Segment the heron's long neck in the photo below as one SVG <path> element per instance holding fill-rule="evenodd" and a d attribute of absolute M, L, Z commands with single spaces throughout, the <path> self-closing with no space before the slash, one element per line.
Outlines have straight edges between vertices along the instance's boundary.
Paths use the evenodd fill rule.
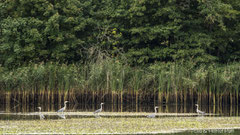
<path fill-rule="evenodd" d="M 157 108 L 155 108 L 155 115 L 157 112 Z"/>
<path fill-rule="evenodd" d="M 198 111 L 198 105 L 196 110 Z"/>
<path fill-rule="evenodd" d="M 100 109 L 101 111 L 102 109 L 102 103 Z"/>
<path fill-rule="evenodd" d="M 66 103 L 64 103 L 64 109 L 66 109 Z"/>

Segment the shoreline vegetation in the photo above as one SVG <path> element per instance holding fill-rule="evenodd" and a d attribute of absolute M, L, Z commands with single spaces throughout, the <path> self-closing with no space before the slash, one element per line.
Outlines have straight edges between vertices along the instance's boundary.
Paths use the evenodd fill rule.
<path fill-rule="evenodd" d="M 84 65 L 80 64 L 69 64 L 47 63 L 34 64 L 22 67 L 12 70 L 7 70 L 0 66 L 0 88 L 1 94 L 5 97 L 0 101 L 11 103 L 11 100 L 15 99 L 23 103 L 27 103 L 35 100 L 49 102 L 58 102 L 60 103 L 65 100 L 70 100 L 76 103 L 94 103 L 104 101 L 111 103 L 123 103 L 123 97 L 135 102 L 136 104 L 142 100 L 151 101 L 159 103 L 181 103 L 192 102 L 192 104 L 201 103 L 214 105 L 229 104 L 234 104 L 238 105 L 239 97 L 240 75 L 240 63 L 231 63 L 223 65 L 212 64 L 210 65 L 201 65 L 197 66 L 193 62 L 183 63 L 157 63 L 147 67 L 141 68 L 132 67 L 113 59 L 110 59 Z"/>

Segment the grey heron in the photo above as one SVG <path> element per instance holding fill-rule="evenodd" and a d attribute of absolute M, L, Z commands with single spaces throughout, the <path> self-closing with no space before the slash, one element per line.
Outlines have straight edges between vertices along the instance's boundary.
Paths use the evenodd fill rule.
<path fill-rule="evenodd" d="M 39 111 L 39 115 L 41 121 L 42 120 L 46 117 L 41 113 L 41 107 L 38 107 Z"/>
<path fill-rule="evenodd" d="M 155 106 L 155 113 L 151 114 L 146 117 L 151 118 L 155 118 L 157 112 L 157 108 L 159 107 Z"/>
<path fill-rule="evenodd" d="M 100 106 L 101 106 L 100 109 L 97 110 L 93 113 L 96 114 L 97 114 L 102 111 L 102 105 L 105 103 L 101 103 Z"/>
<path fill-rule="evenodd" d="M 198 108 L 198 104 L 195 104 L 197 108 L 196 107 L 196 111 L 198 114 L 202 114 L 202 115 L 206 113 L 204 112 L 199 110 Z"/>
<path fill-rule="evenodd" d="M 66 110 L 66 103 L 68 103 L 68 101 L 65 101 L 64 103 L 64 107 L 58 110 L 57 112 L 62 112 Z"/>

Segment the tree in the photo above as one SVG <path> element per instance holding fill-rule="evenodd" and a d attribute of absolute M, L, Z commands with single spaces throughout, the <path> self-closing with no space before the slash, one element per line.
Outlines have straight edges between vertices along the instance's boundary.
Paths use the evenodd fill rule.
<path fill-rule="evenodd" d="M 55 1 L 43 0 L 36 1 L 32 0 L 16 0 L 8 1 L 6 0 L 1 3 L 1 20 L 0 24 L 1 34 L 0 40 L 1 44 L 0 51 L 2 53 L 0 61 L 5 66 L 10 68 L 14 67 L 19 66 L 25 63 L 33 62 L 35 63 L 45 61 L 74 62 L 81 59 L 81 55 L 78 51 L 84 43 L 84 39 L 89 31 L 85 33 L 85 29 L 91 24 L 91 19 L 86 15 L 84 10 L 90 5 L 88 2 L 82 3 L 77 0 L 66 1 L 62 0 Z"/>

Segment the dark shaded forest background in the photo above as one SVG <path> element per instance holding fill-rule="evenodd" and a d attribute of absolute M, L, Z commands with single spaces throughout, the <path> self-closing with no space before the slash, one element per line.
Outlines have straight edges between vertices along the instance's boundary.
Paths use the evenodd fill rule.
<path fill-rule="evenodd" d="M 151 64 L 156 62 L 183 61 L 191 60 L 200 63 L 209 63 L 216 62 L 225 63 L 239 60 L 240 56 L 240 32 L 239 16 L 240 2 L 237 0 L 169 0 L 133 0 L 129 1 L 119 0 L 114 1 L 110 0 L 24 0 L 2 0 L 0 6 L 1 36 L 0 40 L 1 46 L 0 50 L 1 52 L 1 65 L 10 69 L 31 63 L 51 62 L 68 63 L 85 62 L 95 57 L 100 51 L 111 56 L 113 58 L 118 58 L 123 53 L 131 65 L 136 66 Z"/>
<path fill-rule="evenodd" d="M 240 81 L 240 1 L 236 0 L 113 0 L 0 0 L 0 91 L 13 90 L 23 91 L 22 90 L 42 91 L 60 90 L 125 91 L 132 92 L 139 91 L 182 94 L 195 92 L 208 95 L 227 94 L 234 95 L 238 102 Z"/>

